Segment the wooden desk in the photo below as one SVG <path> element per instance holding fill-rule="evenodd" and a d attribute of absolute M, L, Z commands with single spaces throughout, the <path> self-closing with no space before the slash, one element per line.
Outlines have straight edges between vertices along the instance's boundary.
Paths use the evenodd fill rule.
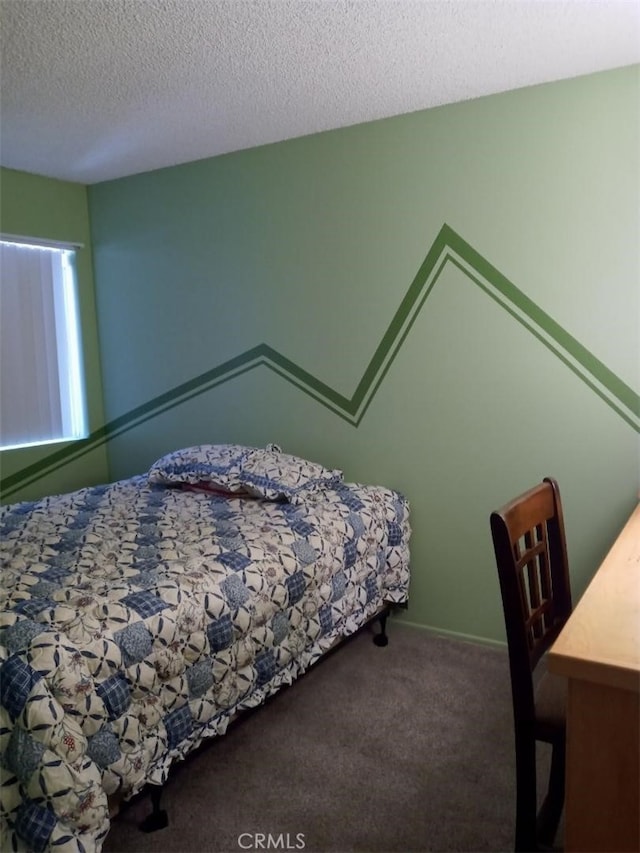
<path fill-rule="evenodd" d="M 548 669 L 568 678 L 566 803 L 565 808 L 565 851 L 640 851 L 640 701 L 640 504 L 633 513 L 585 592 L 549 653 Z"/>

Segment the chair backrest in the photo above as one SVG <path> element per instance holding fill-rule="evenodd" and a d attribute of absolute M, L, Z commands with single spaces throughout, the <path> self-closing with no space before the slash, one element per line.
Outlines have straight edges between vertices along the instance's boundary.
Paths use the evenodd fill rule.
<path fill-rule="evenodd" d="M 515 712 L 528 716 L 534 713 L 532 673 L 541 656 L 550 648 L 571 613 L 572 606 L 563 513 L 558 484 L 553 478 L 545 478 L 543 482 L 512 500 L 489 516 L 502 597 L 509 654 Z"/>

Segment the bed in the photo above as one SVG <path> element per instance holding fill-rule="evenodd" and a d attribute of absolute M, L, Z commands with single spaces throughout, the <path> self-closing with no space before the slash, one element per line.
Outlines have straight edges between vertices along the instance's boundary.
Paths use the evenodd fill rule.
<path fill-rule="evenodd" d="M 110 802 L 164 783 L 172 765 L 209 737 L 223 734 L 233 718 L 288 685 L 343 638 L 353 634 L 387 606 L 407 602 L 409 582 L 409 506 L 403 495 L 391 489 L 345 482 L 342 473 L 285 453 L 273 444 L 264 449 L 232 445 L 199 445 L 166 454 L 143 475 L 62 495 L 0 507 L 0 545 L 2 554 L 0 648 L 1 850 L 99 851 L 110 826 Z"/>

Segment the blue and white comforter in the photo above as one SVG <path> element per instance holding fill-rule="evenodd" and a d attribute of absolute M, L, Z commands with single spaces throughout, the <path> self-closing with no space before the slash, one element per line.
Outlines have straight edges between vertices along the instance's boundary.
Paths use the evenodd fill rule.
<path fill-rule="evenodd" d="M 0 805 L 1 850 L 99 850 L 109 827 L 108 796 L 133 794 L 147 782 L 163 783 L 173 760 L 184 756 L 207 736 L 222 734 L 235 711 L 254 706 L 305 670 L 339 638 L 357 630 L 386 602 L 405 602 L 409 583 L 409 525 L 407 501 L 390 489 L 341 483 L 295 503 L 219 495 L 154 484 L 143 476 L 66 495 L 1 508 L 0 739 L 2 774 Z"/>

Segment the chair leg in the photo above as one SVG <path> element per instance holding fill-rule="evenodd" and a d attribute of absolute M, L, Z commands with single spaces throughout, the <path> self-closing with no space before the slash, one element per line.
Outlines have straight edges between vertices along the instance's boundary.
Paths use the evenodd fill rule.
<path fill-rule="evenodd" d="M 547 793 L 538 815 L 537 824 L 537 832 L 540 843 L 548 848 L 552 847 L 556 836 L 564 804 L 565 772 L 565 744 L 564 739 L 554 743 L 552 749 L 551 763 Z"/>
<path fill-rule="evenodd" d="M 537 810 L 536 793 L 536 753 L 535 740 L 532 733 L 516 733 L 516 816 L 515 849 L 516 853 L 530 853 L 537 850 L 536 833 L 536 814 Z"/>

